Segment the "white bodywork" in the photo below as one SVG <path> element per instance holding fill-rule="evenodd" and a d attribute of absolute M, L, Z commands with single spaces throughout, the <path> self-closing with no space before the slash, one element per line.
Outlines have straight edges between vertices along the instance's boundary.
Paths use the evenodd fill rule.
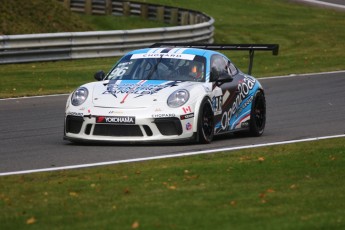
<path fill-rule="evenodd" d="M 146 87 L 143 87 L 143 82 L 121 86 L 121 80 L 116 81 L 109 89 L 110 80 L 105 81 L 88 83 L 82 86 L 88 89 L 89 95 L 86 101 L 78 107 L 71 104 L 71 94 L 67 101 L 65 116 L 81 117 L 84 121 L 79 133 L 65 132 L 65 138 L 71 140 L 109 141 L 113 142 L 134 141 L 157 141 L 166 140 L 166 141 L 192 138 L 194 133 L 197 132 L 197 119 L 201 101 L 206 97 L 212 98 L 212 83 L 190 82 L 180 82 L 164 81 L 160 84 L 154 81 L 150 88 L 150 81 L 145 81 Z M 95 125 L 121 125 L 121 129 L 129 128 L 129 126 L 139 126 L 142 136 L 102 135 L 94 135 Z M 163 135 L 159 130 L 154 120 L 158 118 L 172 118 L 173 116 L 181 121 L 182 133 L 179 135 Z M 167 99 L 172 93 L 179 89 L 184 89 L 188 91 L 190 95 L 188 102 L 180 107 L 176 108 L 172 108 L 167 105 Z M 152 133 L 146 131 L 144 126 L 148 126 Z M 103 123 L 97 123 L 97 119 L 102 120 Z"/>

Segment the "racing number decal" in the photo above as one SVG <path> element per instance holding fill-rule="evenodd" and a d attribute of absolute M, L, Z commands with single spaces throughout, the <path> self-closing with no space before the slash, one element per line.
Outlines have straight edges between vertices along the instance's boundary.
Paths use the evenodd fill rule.
<path fill-rule="evenodd" d="M 216 113 L 220 111 L 220 112 L 222 111 L 223 99 L 222 95 L 220 96 L 215 96 L 213 99 L 213 108 Z"/>
<path fill-rule="evenodd" d="M 120 63 L 110 74 L 110 78 L 122 77 L 126 72 L 129 68 L 129 65 L 133 63 L 131 62 L 127 62 L 123 63 Z"/>
<path fill-rule="evenodd" d="M 128 68 L 129 67 L 125 67 L 121 68 L 117 68 L 112 71 L 111 76 L 112 77 L 119 77 L 123 76 L 126 72 Z"/>

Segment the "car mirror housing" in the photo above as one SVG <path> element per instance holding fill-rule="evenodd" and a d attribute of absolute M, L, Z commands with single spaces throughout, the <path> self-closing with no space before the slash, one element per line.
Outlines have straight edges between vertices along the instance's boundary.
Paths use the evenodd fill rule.
<path fill-rule="evenodd" d="M 220 82 L 231 82 L 233 79 L 233 77 L 227 73 L 221 73 L 218 78 L 217 81 Z"/>
<path fill-rule="evenodd" d="M 94 78 L 98 81 L 102 81 L 105 77 L 105 74 L 103 70 L 101 70 L 99 71 L 94 74 Z"/>
<path fill-rule="evenodd" d="M 215 67 L 212 67 L 210 75 L 211 82 L 222 82 L 220 83 L 227 82 L 231 82 L 233 79 L 233 77 L 227 73 L 226 72 L 222 72 L 218 71 Z"/>

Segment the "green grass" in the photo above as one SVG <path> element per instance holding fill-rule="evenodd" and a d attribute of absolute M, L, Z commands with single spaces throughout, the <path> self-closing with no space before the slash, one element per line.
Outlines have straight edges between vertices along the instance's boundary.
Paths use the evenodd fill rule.
<path fill-rule="evenodd" d="M 116 30 L 127 30 L 131 29 L 170 26 L 168 25 L 157 21 L 147 20 L 143 20 L 137 17 L 112 16 L 96 15 L 88 15 L 80 13 L 74 13 L 66 9 L 63 5 L 56 0 L 33 0 L 29 1 L 13 0 L 2 0 L 0 6 L 0 34 L 10 35 L 21 34 L 44 33 L 64 32 L 83 31 Z"/>
<path fill-rule="evenodd" d="M 0 98 L 3 97 L 29 96 L 49 94 L 57 94 L 69 92 L 76 88 L 77 86 L 94 80 L 93 75 L 98 70 L 109 70 L 114 63 L 116 62 L 117 58 L 101 58 L 97 59 L 92 59 L 68 61 L 48 62 L 41 62 L 26 64 L 20 64 L 0 65 L 0 70 L 1 74 L 0 79 L 1 83 L 0 88 Z"/>
<path fill-rule="evenodd" d="M 85 22 L 90 25 L 93 25 L 94 30 L 102 31 L 103 30 L 128 30 L 132 29 L 151 28 L 163 27 L 172 26 L 170 25 L 162 22 L 151 20 L 143 20 L 142 18 L 135 16 L 128 16 L 130 17 L 122 16 L 118 16 L 96 15 L 91 15 L 79 14 L 79 17 Z"/>
<path fill-rule="evenodd" d="M 278 57 L 266 52 L 256 52 L 254 61 L 253 76 L 260 77 L 304 73 L 343 70 L 345 66 L 344 62 L 345 58 L 345 16 L 344 12 L 327 9 L 323 9 L 281 0 L 252 0 L 244 2 L 240 0 L 231 0 L 233 1 L 219 0 L 216 5 L 212 2 L 204 2 L 200 4 L 195 0 L 187 1 L 179 0 L 173 1 L 151 0 L 149 2 L 182 7 L 189 9 L 197 9 L 215 18 L 215 43 L 280 43 L 280 52 Z M 0 93 L 0 98 L 57 93 L 64 93 L 69 92 L 81 84 L 92 80 L 93 73 L 100 69 L 109 70 L 117 58 L 98 59 L 67 61 L 40 63 L 0 65 L 1 78 Z M 155 26 L 144 21 L 140 18 L 131 17 L 127 19 L 110 16 L 80 16 L 80 18 L 89 25 L 102 30 L 112 26 L 110 29 L 128 29 Z M 227 54 L 243 71 L 247 72 L 248 58 L 247 52 L 227 52 Z"/>
<path fill-rule="evenodd" d="M 93 30 L 93 26 L 80 19 L 77 14 L 73 13 L 68 10 L 60 3 L 56 0 L 32 0 L 28 1 L 16 0 L 1 0 L 0 9 L 0 35 L 4 34 L 6 35 L 21 34 L 44 33 L 65 32 L 80 31 Z"/>
<path fill-rule="evenodd" d="M 343 211 L 345 207 L 345 180 L 344 176 L 345 152 L 345 143 L 343 138 L 304 143 L 294 144 L 180 158 L 168 159 L 75 170 L 0 177 L 0 221 L 3 229 L 22 229 L 28 226 L 38 229 L 47 229 L 53 226 L 57 229 L 133 229 L 139 224 L 138 229 L 343 229 L 345 225 Z"/>

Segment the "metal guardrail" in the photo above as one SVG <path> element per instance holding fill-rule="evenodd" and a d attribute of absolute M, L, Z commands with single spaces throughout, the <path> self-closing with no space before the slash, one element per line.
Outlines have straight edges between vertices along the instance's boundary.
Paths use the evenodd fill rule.
<path fill-rule="evenodd" d="M 111 0 L 59 0 L 73 11 L 91 14 L 133 15 L 149 19 L 153 19 L 179 25 L 169 27 L 128 30 L 76 32 L 36 34 L 12 35 L 4 35 L 0 36 L 0 64 L 60 60 L 103 57 L 121 56 L 131 50 L 139 48 L 147 47 L 157 42 L 188 42 L 209 43 L 213 43 L 214 19 L 200 12 L 178 8 L 143 3 Z"/>

